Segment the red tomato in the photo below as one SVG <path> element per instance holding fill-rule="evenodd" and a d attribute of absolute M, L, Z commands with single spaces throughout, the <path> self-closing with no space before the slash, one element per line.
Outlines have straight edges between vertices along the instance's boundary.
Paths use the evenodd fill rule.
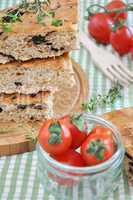
<path fill-rule="evenodd" d="M 68 151 L 61 155 L 55 155 L 51 157 L 53 158 L 59 162 L 60 162 L 67 165 L 78 167 L 82 167 L 86 166 L 86 165 L 80 153 L 76 152 L 75 150 L 69 149 Z M 50 172 L 48 172 L 48 176 L 52 179 L 58 183 L 62 185 L 66 185 L 71 186 L 71 185 L 76 184 L 79 182 L 77 181 L 76 181 L 71 178 L 62 178 L 62 177 L 55 174 L 53 174 Z M 75 174 L 67 173 L 58 169 L 55 169 L 64 175 L 64 177 L 68 175 L 70 176 Z M 79 175 L 80 177 L 80 174 Z"/>
<path fill-rule="evenodd" d="M 131 57 L 133 61 L 133 48 L 131 48 Z"/>
<path fill-rule="evenodd" d="M 127 26 L 123 26 L 123 27 L 117 29 L 116 32 L 112 32 L 110 37 L 110 41 L 113 47 L 120 55 L 125 55 L 123 54 L 129 53 L 130 50 L 132 45 L 132 33 L 128 27 Z"/>
<path fill-rule="evenodd" d="M 80 131 L 77 126 L 73 124 L 71 120 L 71 117 L 70 116 L 66 116 L 61 119 L 61 120 L 66 126 L 69 130 L 71 132 L 72 138 L 72 142 L 71 147 L 72 149 L 76 149 L 81 146 L 82 142 L 86 139 L 87 135 L 88 134 L 84 131 Z"/>
<path fill-rule="evenodd" d="M 132 49 L 133 47 L 133 35 L 132 37 Z"/>
<path fill-rule="evenodd" d="M 55 122 L 52 120 L 47 120 L 49 121 L 45 122 L 40 131 L 38 140 L 39 140 L 40 145 L 44 148 L 43 149 L 52 155 L 56 155 L 61 154 L 65 152 L 70 148 L 72 141 L 72 137 L 70 132 L 67 127 L 63 124 L 62 124 L 60 120 L 59 120 Z"/>
<path fill-rule="evenodd" d="M 112 134 L 111 130 L 108 129 L 100 126 L 99 126 L 92 130 L 92 131 L 88 136 L 88 137 L 84 142 L 81 147 L 81 154 L 83 158 L 86 163 L 86 164 L 90 166 L 99 164 L 104 162 L 110 158 L 115 152 L 116 151 L 116 147 Z"/>
<path fill-rule="evenodd" d="M 52 157 L 59 162 L 60 162 L 67 165 L 81 167 L 85 166 L 85 163 L 80 153 L 79 153 L 72 149 L 69 149 L 68 151 L 61 155 L 53 156 Z"/>
<path fill-rule="evenodd" d="M 76 181 L 70 178 L 65 178 L 67 179 L 57 176 L 57 175 L 50 172 L 48 172 L 48 174 L 49 178 L 50 178 L 56 182 L 61 185 L 72 186 L 78 184 L 78 181 Z"/>
<path fill-rule="evenodd" d="M 90 18 L 90 21 L 88 25 L 88 30 L 89 32 L 92 36 L 93 37 L 99 42 L 104 44 L 108 44 L 110 41 L 110 35 L 112 30 L 113 22 L 111 18 L 108 14 L 102 13 L 98 13 L 96 14 Z"/>
<path fill-rule="evenodd" d="M 132 42 L 131 53 L 131 57 L 133 61 L 133 36 L 132 38 Z"/>
<path fill-rule="evenodd" d="M 119 9 L 127 7 L 126 6 L 126 5 L 123 1 L 117 0 L 113 1 L 111 1 L 106 7 L 109 11 L 113 11 L 115 9 Z M 118 14 L 117 12 L 113 12 L 109 14 L 112 18 L 113 20 L 114 18 L 116 22 L 120 22 L 120 20 L 122 20 L 126 21 L 127 17 L 127 12 L 123 12 L 125 11 L 121 12 Z"/>

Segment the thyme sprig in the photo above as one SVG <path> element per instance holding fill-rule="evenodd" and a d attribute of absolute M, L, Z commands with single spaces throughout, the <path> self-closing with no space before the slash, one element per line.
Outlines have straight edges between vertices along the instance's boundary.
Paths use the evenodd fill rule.
<path fill-rule="evenodd" d="M 32 2 L 28 2 L 27 0 L 23 0 L 21 5 L 16 9 L 13 10 L 7 13 L 3 16 L 0 19 L 0 26 L 4 32 L 11 32 L 12 30 L 12 23 L 19 21 L 21 22 L 21 16 L 26 12 L 31 12 L 37 14 L 37 23 L 41 24 L 45 26 L 45 17 L 49 17 L 50 21 L 51 21 L 51 25 L 56 26 L 56 27 L 59 26 L 63 25 L 63 20 L 55 18 L 55 12 L 51 10 L 47 11 L 46 12 L 43 8 L 43 5 L 46 4 L 48 6 L 50 4 L 50 0 L 35 0 Z"/>
<path fill-rule="evenodd" d="M 12 30 L 11 24 L 9 23 L 7 23 L 3 22 L 0 18 L 0 26 L 4 32 L 11 32 Z"/>
<path fill-rule="evenodd" d="M 106 94 L 100 94 L 97 96 L 92 97 L 89 101 L 90 102 L 86 102 L 82 104 L 82 109 L 87 112 L 91 112 L 95 110 L 97 110 L 95 109 L 99 106 L 102 107 L 106 105 L 109 105 L 115 103 L 116 99 L 121 97 L 121 90 L 122 86 L 117 83 L 116 85 L 109 89 L 108 93 Z"/>
<path fill-rule="evenodd" d="M 42 0 L 44 1 L 38 0 L 34 0 L 34 2 L 32 3 L 28 3 L 27 0 L 24 0 L 21 6 L 20 7 L 20 8 L 24 8 L 26 11 L 33 12 L 37 13 L 37 21 L 40 25 L 41 24 L 45 26 L 46 25 L 45 22 L 45 18 L 48 17 L 49 17 L 50 21 L 51 21 L 51 25 L 56 26 L 61 26 L 63 24 L 63 20 L 59 19 L 55 19 L 55 12 L 51 10 L 47 11 L 44 11 L 44 9 L 42 9 L 42 7 L 45 3 L 48 6 L 50 4 L 50 0 Z"/>
<path fill-rule="evenodd" d="M 25 129 L 25 138 L 31 142 L 31 143 L 36 144 L 37 142 L 37 133 L 38 131 L 35 127 L 24 124 L 19 124 L 18 127 L 23 129 L 24 131 Z"/>
<path fill-rule="evenodd" d="M 20 18 L 22 13 L 17 9 L 13 10 L 9 12 L 5 15 L 0 18 L 0 25 L 4 32 L 11 32 L 12 31 L 12 27 L 11 24 L 16 22 L 17 21 L 21 21 L 21 19 Z"/>
<path fill-rule="evenodd" d="M 31 130 L 27 132 L 26 137 L 26 139 L 30 141 L 31 143 L 36 144 L 38 139 L 36 135 L 35 134 L 34 130 L 32 128 Z"/>

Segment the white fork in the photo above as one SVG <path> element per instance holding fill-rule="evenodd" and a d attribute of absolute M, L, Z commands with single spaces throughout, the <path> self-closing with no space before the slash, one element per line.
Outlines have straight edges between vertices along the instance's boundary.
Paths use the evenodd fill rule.
<path fill-rule="evenodd" d="M 127 68 L 122 62 L 119 57 L 115 55 L 106 49 L 101 48 L 103 47 L 98 47 L 94 41 L 90 38 L 84 33 L 80 33 L 80 41 L 86 48 L 90 53 L 93 61 L 103 72 L 111 81 L 115 82 L 119 82 L 121 85 L 126 86 L 133 82 L 133 72 L 127 69 Z"/>

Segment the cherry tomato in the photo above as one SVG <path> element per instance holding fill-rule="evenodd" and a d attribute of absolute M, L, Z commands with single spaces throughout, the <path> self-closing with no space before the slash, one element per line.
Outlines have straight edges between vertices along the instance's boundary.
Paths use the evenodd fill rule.
<path fill-rule="evenodd" d="M 115 153 L 116 149 L 116 145 L 113 138 L 111 130 L 108 129 L 100 126 L 99 126 L 92 130 L 92 131 L 88 136 L 88 137 L 84 142 L 81 147 L 81 154 L 83 158 L 86 163 L 86 164 L 90 166 L 99 164 L 104 162 L 107 160 Z"/>
<path fill-rule="evenodd" d="M 102 13 L 98 13 L 96 14 L 90 18 L 90 21 L 88 25 L 88 30 L 92 37 L 94 37 L 96 40 L 97 41 L 104 44 L 108 44 L 110 41 L 110 35 L 112 30 L 113 24 L 113 22 L 111 18 L 108 14 Z"/>
<path fill-rule="evenodd" d="M 62 124 L 60 120 L 56 121 L 56 122 L 52 120 L 49 120 L 45 122 L 40 131 L 39 136 L 39 142 L 43 149 L 52 155 L 56 155 L 61 154 L 65 152 L 70 148 L 72 141 L 72 137 L 70 132 L 67 127 L 63 124 Z"/>
<path fill-rule="evenodd" d="M 120 55 L 125 55 L 123 54 L 129 53 L 130 49 L 131 51 L 132 41 L 132 33 L 128 27 L 127 26 L 123 26 L 123 27 L 117 29 L 116 32 L 112 32 L 110 37 L 110 41 L 113 47 Z"/>
<path fill-rule="evenodd" d="M 133 61 L 133 36 L 132 38 L 132 45 L 130 53 L 131 51 L 131 58 Z"/>
<path fill-rule="evenodd" d="M 48 172 L 48 177 L 50 178 L 60 185 L 72 186 L 78 184 L 78 181 L 76 181 L 70 178 L 64 178 L 57 176 L 57 175 L 50 172 Z M 70 174 L 64 174 L 64 176 L 68 175 Z"/>
<path fill-rule="evenodd" d="M 59 162 L 60 162 L 67 165 L 81 167 L 86 166 L 84 161 L 80 153 L 79 153 L 72 149 L 69 149 L 68 151 L 61 155 L 53 156 L 52 157 Z"/>
<path fill-rule="evenodd" d="M 86 165 L 80 153 L 76 152 L 75 150 L 69 149 L 68 151 L 61 155 L 56 155 L 52 156 L 54 159 L 61 163 L 72 166 L 78 167 L 82 167 L 86 166 Z M 66 176 L 70 176 L 75 174 L 67 173 L 58 169 L 55 169 L 59 172 L 63 174 L 66 178 L 62 178 L 62 177 L 55 174 L 52 174 L 50 171 L 48 174 L 49 177 L 53 180 L 62 185 L 65 185 L 70 186 L 78 183 L 78 181 L 71 179 L 73 178 L 69 178 Z M 79 175 L 80 177 L 80 174 Z"/>
<path fill-rule="evenodd" d="M 84 131 L 79 130 L 79 128 L 75 125 L 74 125 L 70 116 L 66 116 L 62 118 L 61 121 L 63 121 L 63 122 L 69 130 L 71 132 L 72 138 L 72 142 L 71 147 L 72 149 L 76 149 L 81 146 L 82 142 L 86 139 L 87 135 L 88 134 Z"/>
<path fill-rule="evenodd" d="M 133 61 L 133 48 L 131 48 L 131 57 Z"/>
<path fill-rule="evenodd" d="M 132 49 L 133 47 L 133 35 L 132 38 L 132 44 L 131 42 L 132 45 Z"/>
<path fill-rule="evenodd" d="M 115 9 L 119 9 L 127 7 L 126 6 L 126 5 L 123 1 L 117 0 L 113 1 L 112 1 L 105 7 L 110 11 L 111 11 Z M 127 13 L 123 11 L 124 12 L 120 12 L 119 15 L 117 12 L 113 12 L 109 14 L 112 19 L 113 19 L 117 22 L 120 22 L 122 20 L 126 21 L 127 17 Z"/>

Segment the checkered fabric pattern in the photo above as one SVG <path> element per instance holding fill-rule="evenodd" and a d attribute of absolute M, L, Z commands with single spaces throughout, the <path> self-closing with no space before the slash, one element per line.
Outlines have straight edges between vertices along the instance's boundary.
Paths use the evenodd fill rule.
<path fill-rule="evenodd" d="M 36 171 L 37 167 L 37 154 L 35 150 L 33 153 L 26 153 L 21 155 L 17 155 L 8 157 L 4 157 L 0 158 L 0 200 L 61 200 L 59 199 L 54 199 L 50 196 L 46 196 L 42 186 L 40 184 L 39 180 L 38 180 Z M 90 56 L 86 50 L 81 45 L 80 51 L 72 52 L 72 57 L 79 63 L 80 63 L 89 79 L 89 96 L 108 91 L 112 84 L 93 64 Z M 120 182 L 118 190 L 110 196 L 108 200 L 133 200 L 133 189 L 127 179 L 124 173 Z M 133 106 L 133 88 L 132 86 L 129 88 L 125 88 L 123 91 L 123 97 L 119 100 L 113 106 L 109 107 L 105 107 L 97 110 L 98 115 L 104 112 L 125 107 Z M 85 31 L 86 29 L 86 22 L 84 19 L 85 11 L 87 6 L 92 3 L 100 3 L 104 4 L 107 3 L 107 0 L 80 0 L 80 12 L 81 14 L 79 28 Z M 2 9 L 9 6 L 19 3 L 19 0 L 0 0 L 0 8 Z M 131 69 L 133 69 L 133 62 L 131 62 L 130 56 L 123 57 L 123 63 Z M 133 14 L 130 14 L 129 19 L 129 23 L 132 27 L 133 23 Z M 69 200 L 75 200 L 71 196 Z M 129 1 L 132 2 L 132 0 Z"/>

